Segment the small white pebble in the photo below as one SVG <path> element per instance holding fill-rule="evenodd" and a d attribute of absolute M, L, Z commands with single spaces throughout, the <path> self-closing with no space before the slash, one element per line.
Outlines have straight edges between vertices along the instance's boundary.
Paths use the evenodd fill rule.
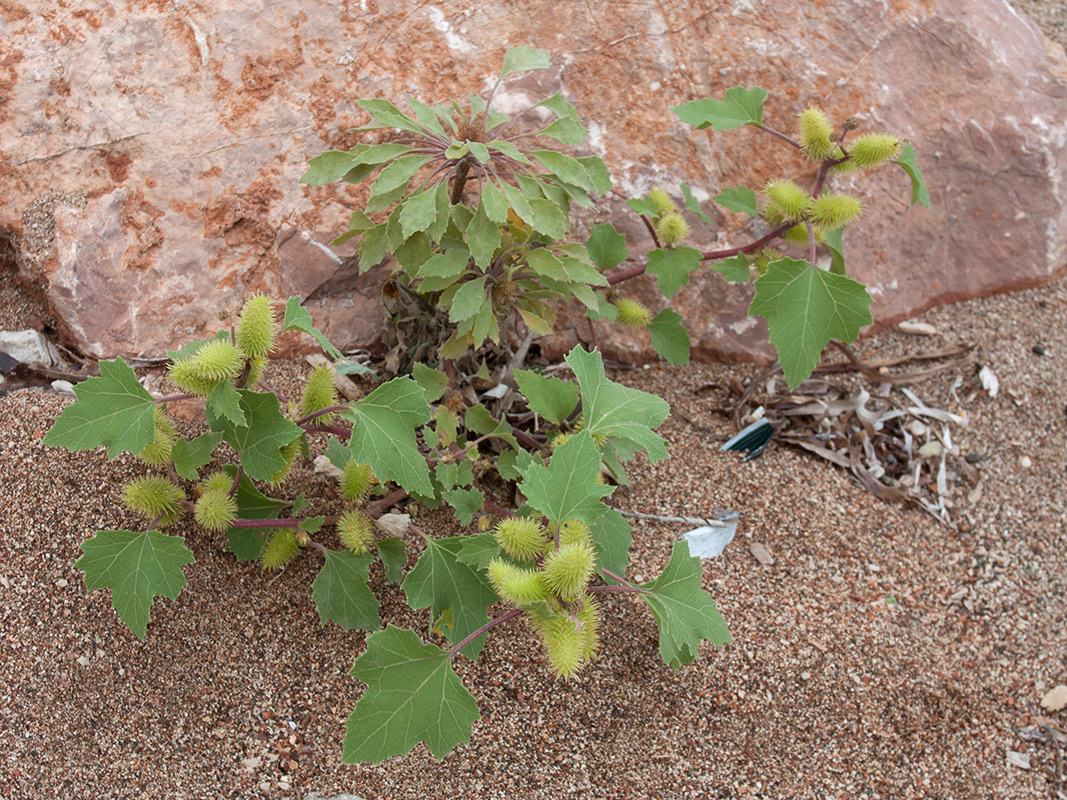
<path fill-rule="evenodd" d="M 1032 465 L 1032 459 L 1028 456 L 1024 455 L 1019 458 L 1019 466 L 1025 469 L 1029 469 Z"/>
<path fill-rule="evenodd" d="M 68 581 L 65 579 L 60 579 L 56 581 L 56 586 L 60 588 L 66 588 L 68 585 Z"/>
<path fill-rule="evenodd" d="M 811 677 L 811 673 L 809 671 L 805 671 L 801 673 L 801 679 L 805 681 L 809 681 Z"/>
<path fill-rule="evenodd" d="M 90 662 L 87 656 L 80 656 L 77 660 L 78 664 L 84 667 L 89 665 Z"/>

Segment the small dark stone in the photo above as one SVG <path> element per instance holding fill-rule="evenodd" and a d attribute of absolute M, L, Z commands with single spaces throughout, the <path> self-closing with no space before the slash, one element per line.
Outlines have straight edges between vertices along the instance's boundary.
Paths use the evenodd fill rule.
<path fill-rule="evenodd" d="M 968 463 L 974 464 L 979 462 L 985 458 L 982 454 L 978 453 L 971 452 L 966 454 L 965 459 Z"/>
<path fill-rule="evenodd" d="M 1042 345 L 1038 344 L 1039 345 L 1034 345 L 1031 349 L 1034 354 L 1039 356 L 1043 356 L 1046 354 L 1046 350 Z"/>

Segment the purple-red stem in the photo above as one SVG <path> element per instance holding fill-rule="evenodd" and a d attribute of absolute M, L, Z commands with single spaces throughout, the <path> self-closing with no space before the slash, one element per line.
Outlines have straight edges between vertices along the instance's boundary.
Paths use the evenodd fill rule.
<path fill-rule="evenodd" d="M 494 627 L 510 620 L 524 613 L 522 609 L 517 608 L 495 618 L 473 632 L 456 645 L 454 645 L 448 653 L 448 657 L 451 658 L 464 647 L 472 641 Z"/>

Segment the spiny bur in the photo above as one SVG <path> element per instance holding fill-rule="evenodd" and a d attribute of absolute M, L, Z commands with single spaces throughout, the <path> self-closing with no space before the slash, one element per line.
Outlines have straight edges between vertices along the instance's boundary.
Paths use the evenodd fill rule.
<path fill-rule="evenodd" d="M 233 479 L 223 471 L 215 471 L 200 483 L 201 494 L 208 491 L 217 490 L 229 491 L 233 483 Z"/>
<path fill-rule="evenodd" d="M 157 476 L 141 476 L 127 483 L 124 489 L 124 502 L 132 509 L 151 519 L 163 514 L 166 521 L 172 521 L 179 513 L 185 496 L 181 489 L 165 478 Z"/>
<path fill-rule="evenodd" d="M 656 189 L 651 191 L 647 198 L 657 205 L 656 217 L 660 217 L 677 212 L 677 206 L 667 193 L 661 189 Z"/>
<path fill-rule="evenodd" d="M 767 199 L 767 213 L 775 219 L 786 220 L 802 220 L 811 200 L 807 192 L 791 180 L 769 182 L 764 188 L 764 193 Z"/>
<path fill-rule="evenodd" d="M 564 522 L 560 525 L 560 533 L 559 537 L 561 546 L 576 543 L 580 543 L 588 545 L 592 545 L 592 538 L 590 526 L 582 520 L 571 519 Z"/>
<path fill-rule="evenodd" d="M 617 321 L 620 325 L 631 327 L 646 327 L 652 322 L 652 315 L 649 309 L 638 301 L 628 297 L 617 299 L 614 304 L 618 312 Z"/>
<path fill-rule="evenodd" d="M 305 441 L 303 435 L 300 435 L 284 446 L 280 449 L 279 453 L 285 460 L 284 466 L 275 473 L 268 482 L 273 486 L 277 486 L 284 482 L 288 477 L 295 463 L 297 457 L 302 453 L 305 446 Z"/>
<path fill-rule="evenodd" d="M 690 226 L 679 213 L 667 213 L 656 222 L 655 229 L 658 237 L 663 245 L 667 247 L 672 247 L 684 241 L 690 234 Z"/>
<path fill-rule="evenodd" d="M 235 380 L 241 373 L 244 362 L 240 352 L 228 341 L 217 339 L 204 343 L 191 357 L 172 364 L 170 374 L 172 379 L 182 388 L 189 392 L 203 396 L 209 395 L 216 385 L 222 382 Z"/>
<path fill-rule="evenodd" d="M 809 238 L 806 224 L 799 224 L 794 226 L 785 232 L 782 237 L 786 241 L 794 244 L 809 245 Z M 825 240 L 825 232 L 817 225 L 813 225 L 813 230 L 815 241 L 819 244 Z"/>
<path fill-rule="evenodd" d="M 249 359 L 249 370 L 245 385 L 249 387 L 255 387 L 263 377 L 266 369 L 267 361 L 265 357 L 260 356 Z"/>
<path fill-rule="evenodd" d="M 595 563 L 595 555 L 590 544 L 583 542 L 574 542 L 560 547 L 547 555 L 544 561 L 542 579 L 545 587 L 565 601 L 571 601 L 583 594 L 592 576 Z"/>
<path fill-rule="evenodd" d="M 265 357 L 274 348 L 275 324 L 272 302 L 266 295 L 255 295 L 247 299 L 239 316 L 235 334 L 236 345 L 247 358 Z"/>
<path fill-rule="evenodd" d="M 549 544 L 547 532 L 539 522 L 529 517 L 510 517 L 501 521 L 494 531 L 494 537 L 498 545 L 511 557 L 521 561 L 533 561 L 544 553 Z"/>
<path fill-rule="evenodd" d="M 331 366 L 323 364 L 314 368 L 308 377 L 304 387 L 300 402 L 299 411 L 301 417 L 305 416 L 337 404 L 337 391 L 334 385 L 335 374 Z M 334 414 L 328 414 L 315 418 L 319 422 L 325 425 Z"/>
<path fill-rule="evenodd" d="M 260 559 L 262 567 L 268 571 L 275 571 L 280 569 L 292 562 L 300 552 L 300 545 L 294 532 L 290 529 L 277 529 L 272 534 L 264 546 Z"/>
<path fill-rule="evenodd" d="M 342 544 L 355 555 L 363 555 L 369 551 L 374 542 L 374 523 L 370 516 L 360 510 L 353 510 L 345 513 L 337 523 L 338 536 Z"/>
<path fill-rule="evenodd" d="M 366 499 L 374 480 L 374 475 L 371 467 L 367 464 L 357 463 L 350 457 L 338 479 L 340 492 L 344 498 L 356 505 L 362 504 Z"/>
<path fill-rule="evenodd" d="M 819 108 L 809 107 L 799 115 L 799 121 L 801 145 L 804 153 L 811 159 L 821 161 L 830 157 L 834 149 L 834 144 L 831 137 L 833 132 L 831 124 L 826 116 Z"/>
<path fill-rule="evenodd" d="M 238 513 L 237 501 L 229 495 L 228 489 L 217 489 L 205 490 L 196 503 L 194 515 L 197 522 L 208 530 L 216 533 L 225 531 L 236 518 Z"/>
<path fill-rule="evenodd" d="M 855 140 L 849 148 L 850 161 L 858 168 L 866 170 L 873 170 L 898 157 L 902 148 L 902 143 L 899 137 L 885 133 L 870 133 L 862 136 Z"/>
<path fill-rule="evenodd" d="M 826 229 L 831 230 L 843 227 L 852 221 L 862 213 L 862 204 L 858 199 L 846 194 L 824 194 L 812 201 L 809 213 L 811 220 Z"/>
<path fill-rule="evenodd" d="M 757 274 L 761 276 L 766 273 L 769 264 L 784 257 L 782 251 L 771 247 L 767 247 L 762 249 L 756 254 L 753 262 L 753 266 Z"/>
<path fill-rule="evenodd" d="M 138 454 L 138 458 L 148 465 L 155 467 L 161 467 L 171 462 L 171 454 L 173 445 L 177 439 L 177 434 L 174 426 L 161 407 L 157 406 L 154 411 L 154 440 L 144 447 Z"/>
<path fill-rule="evenodd" d="M 488 563 L 486 569 L 489 580 L 495 592 L 504 600 L 518 607 L 526 606 L 547 599 L 548 595 L 542 581 L 542 575 L 533 569 L 519 567 L 503 559 L 495 558 Z"/>

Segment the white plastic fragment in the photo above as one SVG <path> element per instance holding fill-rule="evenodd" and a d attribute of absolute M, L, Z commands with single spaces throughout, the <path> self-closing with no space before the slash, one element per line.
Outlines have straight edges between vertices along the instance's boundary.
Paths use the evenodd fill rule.
<path fill-rule="evenodd" d="M 488 397 L 494 399 L 501 399 L 506 395 L 510 387 L 504 383 L 500 383 L 483 393 L 483 397 Z"/>
<path fill-rule="evenodd" d="M 912 321 L 904 321 L 897 325 L 897 329 L 903 333 L 915 335 L 925 335 L 927 336 L 938 334 L 936 327 L 928 323 Z"/>
<path fill-rule="evenodd" d="M 721 555 L 727 545 L 735 537 L 739 515 L 737 511 L 722 510 L 718 509 L 712 513 L 712 519 L 704 520 L 707 524 L 684 533 L 681 538 L 688 542 L 690 555 L 701 558 L 712 558 Z"/>
<path fill-rule="evenodd" d="M 1007 751 L 1007 764 L 1015 766 L 1024 769 L 1030 769 L 1030 757 L 1028 753 L 1024 753 L 1013 751 Z"/>

